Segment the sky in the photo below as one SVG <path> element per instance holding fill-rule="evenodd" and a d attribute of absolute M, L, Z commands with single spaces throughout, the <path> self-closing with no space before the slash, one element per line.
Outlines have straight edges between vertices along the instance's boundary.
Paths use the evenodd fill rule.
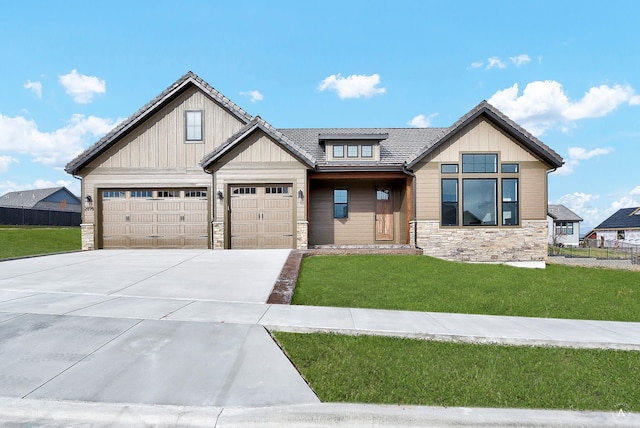
<path fill-rule="evenodd" d="M 640 1 L 493 1 L 489 2 L 406 0 L 188 1 L 32 1 L 4 3 L 0 15 L 0 163 L 0 195 L 17 190 L 64 186 L 79 195 L 80 181 L 64 172 L 64 165 L 186 73 L 191 70 L 252 115 L 258 115 L 277 128 L 332 127 L 448 127 L 485 99 L 565 158 L 565 166 L 549 174 L 548 203 L 563 204 L 583 218 L 582 231 L 587 232 L 620 208 L 640 205 Z"/>

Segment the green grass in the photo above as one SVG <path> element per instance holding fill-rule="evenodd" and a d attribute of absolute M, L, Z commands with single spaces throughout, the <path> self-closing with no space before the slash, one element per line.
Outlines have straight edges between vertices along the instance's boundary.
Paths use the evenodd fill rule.
<path fill-rule="evenodd" d="M 81 237 L 80 228 L 76 227 L 10 227 L 4 226 L 0 228 L 0 260 L 4 259 L 27 256 L 81 250 Z"/>
<path fill-rule="evenodd" d="M 456 263 L 423 256 L 395 255 L 349 255 L 345 256 L 315 256 L 304 258 L 292 304 L 307 305 L 482 314 L 558 318 L 629 321 L 640 321 L 640 272 L 606 269 L 584 268 L 549 264 L 546 269 L 527 269 L 500 265 Z"/>
<path fill-rule="evenodd" d="M 564 409 L 569 410 L 640 411 L 640 352 L 526 347 L 494 346 L 435 342 L 385 337 L 286 333 L 276 332 L 274 336 L 323 402 L 339 402 L 476 407 Z"/>

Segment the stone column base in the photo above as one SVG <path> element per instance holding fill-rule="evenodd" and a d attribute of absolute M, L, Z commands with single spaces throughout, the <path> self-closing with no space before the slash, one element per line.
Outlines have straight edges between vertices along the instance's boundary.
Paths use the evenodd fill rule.
<path fill-rule="evenodd" d="M 308 249 L 308 221 L 297 221 L 297 243 L 296 249 Z"/>
<path fill-rule="evenodd" d="M 225 247 L 225 243 L 224 234 L 225 230 L 224 222 L 212 222 L 212 249 L 217 250 L 223 250 Z"/>
<path fill-rule="evenodd" d="M 84 251 L 90 251 L 95 249 L 95 228 L 93 223 L 83 223 L 80 225 L 81 229 L 81 249 Z"/>

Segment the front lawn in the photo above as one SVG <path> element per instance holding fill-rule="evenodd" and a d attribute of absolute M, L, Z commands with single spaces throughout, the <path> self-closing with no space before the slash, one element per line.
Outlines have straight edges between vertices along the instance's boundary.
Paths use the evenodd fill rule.
<path fill-rule="evenodd" d="M 81 248 L 81 233 L 79 227 L 16 227 L 2 226 L 0 229 L 0 260 L 4 259 L 35 255 L 57 253 L 71 251 L 79 251 Z"/>
<path fill-rule="evenodd" d="M 456 263 L 419 255 L 332 255 L 307 257 L 303 260 L 292 304 L 304 305 L 369 308 L 556 318 L 629 321 L 640 321 L 640 272 L 552 265 L 544 269 L 517 268 L 503 265 Z"/>
<path fill-rule="evenodd" d="M 640 411 L 640 352 L 480 345 L 436 342 L 373 336 L 347 336 L 323 334 L 303 334 L 278 332 L 273 334 L 295 365 L 323 402 L 338 402 L 478 407 L 563 409 L 567 410 Z"/>

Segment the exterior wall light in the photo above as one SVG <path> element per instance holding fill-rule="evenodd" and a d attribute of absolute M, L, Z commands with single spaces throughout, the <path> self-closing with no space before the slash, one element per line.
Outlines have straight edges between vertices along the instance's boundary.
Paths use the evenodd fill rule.
<path fill-rule="evenodd" d="M 298 193 L 298 198 L 301 200 L 305 199 L 304 198 L 304 194 L 302 190 L 299 190 Z"/>
<path fill-rule="evenodd" d="M 92 196 L 87 194 L 85 197 L 85 210 L 89 211 L 93 210 L 93 203 Z"/>
<path fill-rule="evenodd" d="M 221 190 L 218 190 L 217 193 L 217 199 L 221 201 L 225 198 L 224 197 L 223 194 Z"/>

